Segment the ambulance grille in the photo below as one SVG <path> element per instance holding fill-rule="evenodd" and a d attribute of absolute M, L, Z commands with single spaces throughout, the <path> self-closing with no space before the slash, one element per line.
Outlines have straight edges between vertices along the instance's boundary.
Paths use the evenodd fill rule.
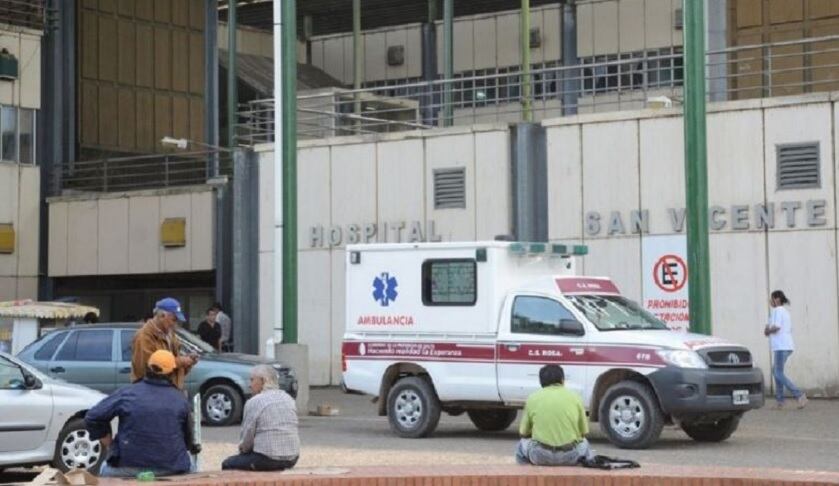
<path fill-rule="evenodd" d="M 706 361 L 710 367 L 729 368 L 744 368 L 752 366 L 752 358 L 749 350 L 739 349 L 715 349 L 702 352 Z"/>
<path fill-rule="evenodd" d="M 466 209 L 465 168 L 459 168 L 435 169 L 433 173 L 434 209 Z"/>

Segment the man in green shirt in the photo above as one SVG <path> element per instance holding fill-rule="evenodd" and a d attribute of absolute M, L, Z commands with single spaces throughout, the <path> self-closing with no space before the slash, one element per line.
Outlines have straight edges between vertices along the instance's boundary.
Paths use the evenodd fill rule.
<path fill-rule="evenodd" d="M 520 434 L 522 438 L 519 442 L 516 451 L 516 460 L 518 464 L 530 464 L 542 466 L 577 465 L 581 458 L 591 459 L 594 455 L 585 437 L 589 431 L 588 420 L 580 396 L 564 387 L 564 371 L 560 365 L 546 365 L 540 369 L 539 376 L 542 389 L 528 397 L 520 425 Z"/>

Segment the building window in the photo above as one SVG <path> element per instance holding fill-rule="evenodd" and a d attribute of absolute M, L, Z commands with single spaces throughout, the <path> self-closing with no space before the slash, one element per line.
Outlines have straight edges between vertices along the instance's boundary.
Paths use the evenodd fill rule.
<path fill-rule="evenodd" d="M 22 164 L 35 164 L 36 158 L 35 150 L 36 142 L 35 138 L 36 132 L 36 111 L 32 109 L 19 108 L 11 106 L 0 106 L 0 160 L 8 162 L 18 162 Z"/>

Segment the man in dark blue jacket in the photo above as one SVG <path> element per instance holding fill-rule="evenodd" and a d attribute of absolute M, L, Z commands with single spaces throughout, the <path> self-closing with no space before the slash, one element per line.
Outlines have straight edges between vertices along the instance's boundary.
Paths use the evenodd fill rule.
<path fill-rule="evenodd" d="M 121 389 L 103 400 L 86 413 L 85 422 L 92 439 L 97 440 L 110 449 L 108 457 L 101 467 L 100 477 L 134 477 L 141 471 L 152 471 L 156 477 L 194 472 L 194 465 L 190 457 L 190 451 L 196 453 L 201 448 L 193 443 L 191 408 L 183 393 L 175 387 L 171 380 L 177 366 L 175 356 L 167 350 L 158 350 L 150 356 L 147 367 L 147 374 L 142 380 Z M 115 418 L 119 419 L 117 436 L 111 440 L 110 422 Z"/>

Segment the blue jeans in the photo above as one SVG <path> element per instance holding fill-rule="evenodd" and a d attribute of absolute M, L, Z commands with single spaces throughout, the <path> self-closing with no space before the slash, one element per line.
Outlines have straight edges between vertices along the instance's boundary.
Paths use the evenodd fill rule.
<path fill-rule="evenodd" d="M 573 466 L 578 464 L 580 458 L 584 457 L 590 459 L 594 456 L 587 439 L 582 439 L 571 451 L 553 451 L 542 446 L 537 442 L 531 439 L 523 438 L 518 442 L 515 455 L 517 464 L 524 465 L 530 464 L 540 466 Z"/>
<path fill-rule="evenodd" d="M 105 460 L 101 465 L 99 475 L 101 477 L 134 478 L 140 473 L 146 471 L 151 471 L 157 477 L 171 476 L 176 475 L 193 473 L 197 472 L 194 456 L 190 456 L 190 470 L 187 472 L 177 472 L 169 471 L 164 469 L 156 468 L 126 467 L 118 467 L 110 466 Z"/>
<path fill-rule="evenodd" d="M 784 389 L 789 389 L 795 399 L 797 399 L 803 394 L 784 373 L 785 362 L 794 351 L 782 350 L 778 350 L 774 352 L 773 374 L 775 382 L 775 393 L 777 402 L 783 403 L 784 399 Z"/>

